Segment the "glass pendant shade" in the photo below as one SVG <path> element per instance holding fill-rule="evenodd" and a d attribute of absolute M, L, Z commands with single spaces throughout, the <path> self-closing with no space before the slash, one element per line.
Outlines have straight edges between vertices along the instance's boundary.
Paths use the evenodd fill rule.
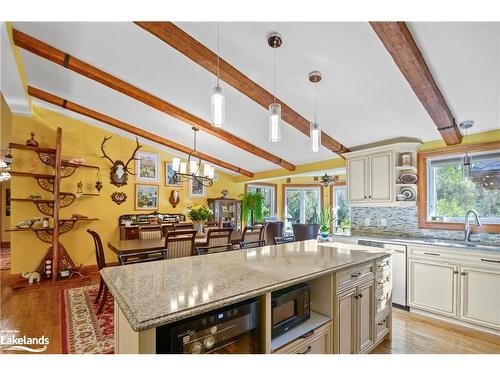
<path fill-rule="evenodd" d="M 471 158 L 469 155 L 465 155 L 463 161 L 462 168 L 462 172 L 465 179 L 469 179 L 470 178 L 471 166 Z"/>
<path fill-rule="evenodd" d="M 211 179 L 213 179 L 215 176 L 215 168 L 212 166 L 211 165 L 209 173 L 207 177 Z"/>
<path fill-rule="evenodd" d="M 178 158 L 173 158 L 172 161 L 172 168 L 174 172 L 179 172 L 180 168 L 180 159 Z"/>
<path fill-rule="evenodd" d="M 213 90 L 211 98 L 211 104 L 212 126 L 220 128 L 224 125 L 225 119 L 225 100 L 222 88 L 218 84 Z"/>
<path fill-rule="evenodd" d="M 189 163 L 189 173 L 192 174 L 196 174 L 198 171 L 198 161 L 194 160 L 191 160 Z"/>
<path fill-rule="evenodd" d="M 281 105 L 278 103 L 272 103 L 269 107 L 269 141 L 275 143 L 280 142 L 281 138 Z"/>
<path fill-rule="evenodd" d="M 185 162 L 181 162 L 180 164 L 179 173 L 184 174 L 186 174 L 187 167 L 187 163 Z"/>
<path fill-rule="evenodd" d="M 211 168 L 211 165 L 209 164 L 204 164 L 203 173 L 204 176 L 207 177 L 209 176 Z"/>
<path fill-rule="evenodd" d="M 311 151 L 314 152 L 319 152 L 321 143 L 321 131 L 318 123 L 312 122 L 310 124 L 310 135 Z"/>

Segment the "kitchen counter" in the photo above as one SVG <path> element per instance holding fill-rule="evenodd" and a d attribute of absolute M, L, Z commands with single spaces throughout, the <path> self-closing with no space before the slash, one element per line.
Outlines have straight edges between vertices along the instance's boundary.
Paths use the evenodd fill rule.
<path fill-rule="evenodd" d="M 340 242 L 342 238 L 347 238 L 380 241 L 398 243 L 406 244 L 409 243 L 419 245 L 425 245 L 443 247 L 452 248 L 455 250 L 461 250 L 469 252 L 477 252 L 496 253 L 500 254 L 500 246 L 495 244 L 475 242 L 466 243 L 463 241 L 457 241 L 431 238 L 411 237 L 395 237 L 390 235 L 374 234 L 370 234 L 364 235 L 361 234 L 357 235 L 333 235 L 333 243 L 337 238 Z"/>
<path fill-rule="evenodd" d="M 261 295 L 265 293 L 359 264 L 386 256 L 390 252 L 379 249 L 343 244 L 322 244 L 314 240 L 229 252 L 106 268 L 101 270 L 101 274 L 116 302 L 134 331 L 142 331 L 189 317 L 227 305 Z"/>

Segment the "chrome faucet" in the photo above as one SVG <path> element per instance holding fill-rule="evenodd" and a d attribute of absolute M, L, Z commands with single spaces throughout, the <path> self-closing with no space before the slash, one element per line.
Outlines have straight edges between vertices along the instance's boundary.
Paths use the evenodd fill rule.
<path fill-rule="evenodd" d="M 468 242 L 470 239 L 471 228 L 469 222 L 469 218 L 471 213 L 474 215 L 475 219 L 475 225 L 480 226 L 481 224 L 479 217 L 476 211 L 474 210 L 468 210 L 465 215 L 464 226 L 464 241 Z"/>

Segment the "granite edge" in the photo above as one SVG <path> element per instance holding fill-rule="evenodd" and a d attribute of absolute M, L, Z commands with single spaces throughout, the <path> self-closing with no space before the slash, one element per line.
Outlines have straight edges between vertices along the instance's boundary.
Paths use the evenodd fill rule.
<path fill-rule="evenodd" d="M 115 286 L 110 282 L 106 275 L 106 267 L 100 272 L 110 291 L 126 318 L 132 329 L 137 332 L 143 331 L 204 313 L 212 310 L 248 299 L 253 298 L 272 291 L 298 283 L 310 280 L 314 278 L 338 271 L 357 265 L 376 260 L 392 253 L 391 251 L 386 251 L 382 250 L 376 253 L 371 254 L 365 259 L 355 261 L 302 276 L 279 283 L 273 284 L 263 288 L 255 289 L 233 296 L 224 298 L 190 308 L 182 310 L 142 322 L 138 320 Z M 115 267 L 108 267 L 109 270 Z"/>

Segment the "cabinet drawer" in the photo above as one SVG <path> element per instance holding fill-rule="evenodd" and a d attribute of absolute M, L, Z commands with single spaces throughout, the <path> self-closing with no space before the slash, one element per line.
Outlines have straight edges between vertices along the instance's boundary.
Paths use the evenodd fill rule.
<path fill-rule="evenodd" d="M 384 294 L 389 294 L 392 290 L 392 283 L 389 276 L 388 277 L 381 279 L 377 279 L 375 283 L 375 295 L 378 296 Z"/>
<path fill-rule="evenodd" d="M 389 316 L 387 315 L 377 320 L 376 323 L 375 330 L 376 328 L 376 342 L 383 338 L 389 331 Z"/>
<path fill-rule="evenodd" d="M 381 259 L 375 261 L 375 271 L 376 277 L 380 277 L 384 275 L 390 275 L 391 273 L 392 266 L 391 265 L 391 260 L 390 256 L 385 258 Z"/>
<path fill-rule="evenodd" d="M 331 337 L 330 335 L 331 323 L 328 323 L 316 329 L 312 335 L 307 337 L 302 337 L 280 348 L 273 353 L 277 354 L 330 354 L 330 345 Z"/>
<path fill-rule="evenodd" d="M 344 289 L 349 288 L 358 284 L 374 278 L 374 271 L 373 273 L 374 263 L 369 263 L 348 270 L 339 272 L 336 274 L 336 278 L 337 292 Z"/>
<path fill-rule="evenodd" d="M 390 290 L 388 291 L 383 290 L 378 296 L 377 294 L 375 298 L 376 308 L 376 313 L 375 311 L 376 316 L 378 316 L 384 313 L 389 309 L 391 304 L 390 295 Z"/>

